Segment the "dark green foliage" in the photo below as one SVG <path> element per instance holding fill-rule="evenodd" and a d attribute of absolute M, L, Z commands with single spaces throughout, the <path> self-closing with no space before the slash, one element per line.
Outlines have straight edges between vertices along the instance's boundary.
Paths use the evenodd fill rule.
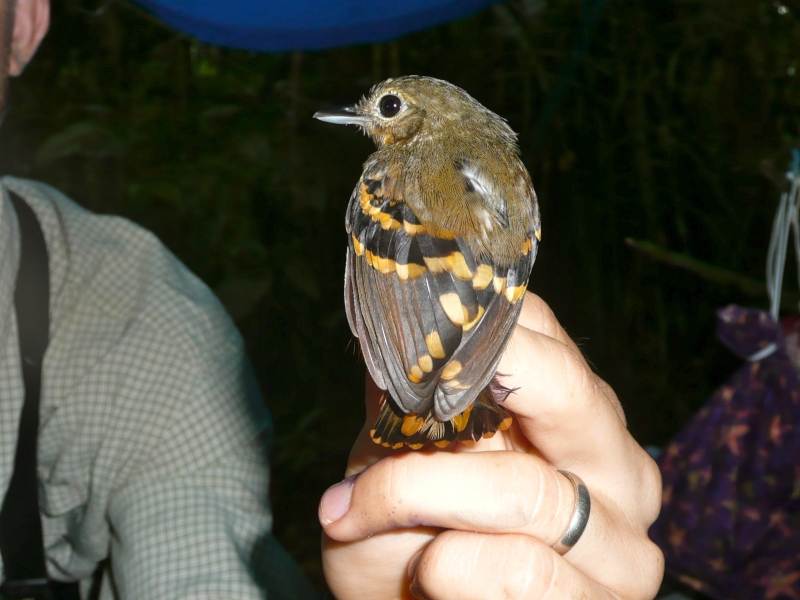
<path fill-rule="evenodd" d="M 114 1 L 92 14 L 77 0 L 55 2 L 52 32 L 26 74 L 12 85 L 12 105 L 3 128 L 0 155 L 4 172 L 46 180 L 94 211 L 126 215 L 151 229 L 219 294 L 239 321 L 276 422 L 273 491 L 277 535 L 317 584 L 321 584 L 316 506 L 323 489 L 341 478 L 349 447 L 362 422 L 363 366 L 354 349 L 343 313 L 344 209 L 372 145 L 355 131 L 311 121 L 315 109 L 356 100 L 375 82 L 391 75 L 416 73 L 448 79 L 506 118 L 517 132 L 543 208 L 543 241 L 530 287 L 545 298 L 601 374 L 619 393 L 635 435 L 643 443 L 663 443 L 737 364 L 713 338 L 715 309 L 732 301 L 765 307 L 765 300 L 658 263 L 623 244 L 626 237 L 644 240 L 751 278 L 763 279 L 767 241 L 789 148 L 798 142 L 800 101 L 800 7 L 759 0 L 609 1 L 594 28 L 592 9 L 601 3 L 575 0 L 526 0 L 500 5 L 470 18 L 377 47 L 364 46 L 308 54 L 258 55 L 206 47 L 165 28 L 131 6 Z M 796 290 L 792 265 L 786 283 Z"/>

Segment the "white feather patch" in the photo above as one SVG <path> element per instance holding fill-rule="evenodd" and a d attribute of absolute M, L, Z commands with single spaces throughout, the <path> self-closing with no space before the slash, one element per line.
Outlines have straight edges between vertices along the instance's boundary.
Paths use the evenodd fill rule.
<path fill-rule="evenodd" d="M 484 199 L 485 205 L 476 208 L 473 213 L 475 217 L 481 224 L 484 231 L 484 236 L 492 232 L 499 223 L 499 216 L 506 212 L 506 207 L 504 198 L 497 191 L 492 181 L 479 171 L 468 165 L 464 165 L 460 171 L 468 180 L 475 191 Z"/>

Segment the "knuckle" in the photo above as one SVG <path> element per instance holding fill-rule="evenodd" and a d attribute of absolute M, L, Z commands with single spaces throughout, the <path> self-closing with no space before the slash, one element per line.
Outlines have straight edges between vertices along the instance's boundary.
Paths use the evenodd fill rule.
<path fill-rule="evenodd" d="M 567 381 L 571 382 L 571 400 L 585 400 L 589 398 L 594 398 L 596 394 L 600 389 L 599 378 L 594 375 L 589 369 L 581 356 L 575 351 L 570 348 L 565 348 L 564 357 L 564 364 Z M 605 392 L 601 395 L 605 396 Z"/>
<path fill-rule="evenodd" d="M 505 471 L 503 479 L 505 490 L 501 493 L 503 519 L 507 529 L 518 529 L 526 527 L 537 521 L 542 507 L 541 501 L 543 492 L 542 481 L 544 474 L 543 469 L 552 470 L 535 461 L 525 454 L 514 452 L 505 457 Z"/>
<path fill-rule="evenodd" d="M 576 416 L 593 410 L 592 404 L 606 397 L 598 392 L 597 378 L 588 368 L 580 355 L 566 344 L 548 345 L 549 354 L 545 361 L 549 366 L 550 371 L 558 375 L 543 383 L 546 390 L 537 395 L 536 417 L 541 426 L 556 429 L 560 428 Z"/>
<path fill-rule="evenodd" d="M 619 417 L 624 425 L 627 426 L 627 422 L 624 411 L 617 395 L 609 384 L 596 375 L 594 375 L 597 386 L 603 395 L 613 407 Z"/>
<path fill-rule="evenodd" d="M 524 296 L 523 306 L 520 317 L 520 322 L 526 328 L 549 337 L 557 337 L 559 333 L 562 333 L 561 327 L 554 313 L 547 303 L 541 297 L 529 291 Z"/>
<path fill-rule="evenodd" d="M 642 447 L 635 445 L 634 455 L 628 460 L 632 467 L 625 476 L 621 488 L 627 491 L 624 496 L 617 495 L 617 503 L 620 509 L 626 514 L 629 524 L 639 532 L 646 532 L 658 517 L 662 504 L 662 486 L 661 473 L 656 463 L 652 458 Z"/>
<path fill-rule="evenodd" d="M 408 453 L 391 456 L 387 459 L 386 488 L 387 500 L 393 505 L 402 505 L 414 495 L 415 481 L 413 474 L 418 471 L 419 467 L 420 457 L 415 453 Z"/>
<path fill-rule="evenodd" d="M 406 497 L 410 492 L 409 472 L 413 472 L 413 465 L 408 463 L 414 462 L 413 455 L 396 455 L 387 457 L 376 463 L 369 469 L 371 481 L 369 487 L 371 491 L 369 502 L 375 507 L 381 506 L 389 508 L 403 505 Z"/>
<path fill-rule="evenodd" d="M 554 313 L 547 303 L 538 295 L 532 292 L 526 292 L 524 300 L 523 310 L 535 318 L 535 321 L 544 327 L 552 327 L 558 323 Z"/>
<path fill-rule="evenodd" d="M 658 546 L 649 540 L 646 540 L 642 545 L 639 551 L 640 570 L 641 576 L 639 580 L 640 587 L 635 594 L 631 596 L 632 600 L 645 600 L 655 597 L 658 593 L 663 577 L 665 565 L 663 553 Z"/>
<path fill-rule="evenodd" d="M 658 594 L 664 574 L 664 557 L 659 547 L 644 536 L 640 536 L 635 542 L 631 542 L 627 547 L 627 567 L 623 570 L 616 570 L 614 577 L 607 582 L 608 589 L 614 591 L 616 597 L 626 600 L 650 600 Z"/>
<path fill-rule="evenodd" d="M 509 565 L 502 574 L 502 598 L 514 600 L 536 597 L 543 597 L 542 592 L 550 587 L 555 578 L 555 553 L 534 542 L 531 538 L 524 536 L 513 536 L 506 545 L 506 559 L 503 564 Z"/>
<path fill-rule="evenodd" d="M 413 576 L 415 587 L 419 588 L 427 596 L 438 596 L 437 591 L 441 591 L 441 587 L 446 587 L 448 580 L 453 579 L 458 583 L 466 578 L 460 573 L 466 562 L 463 555 L 464 546 L 461 540 L 463 536 L 458 532 L 444 532 L 435 538 L 425 549 L 416 566 Z M 471 574 L 465 574 L 467 578 Z"/>
<path fill-rule="evenodd" d="M 662 504 L 662 484 L 661 473 L 655 461 L 643 450 L 642 451 L 645 455 L 644 464 L 643 485 L 641 486 L 644 496 L 642 503 L 643 516 L 647 527 L 653 524 L 657 518 L 660 512 Z"/>
<path fill-rule="evenodd" d="M 450 531 L 441 533 L 428 545 L 417 564 L 414 576 L 415 586 L 428 596 L 437 598 L 444 597 L 495 598 L 505 600 L 523 600 L 529 598 L 547 597 L 541 593 L 553 586 L 556 578 L 555 554 L 529 536 L 513 534 L 489 536 Z"/>

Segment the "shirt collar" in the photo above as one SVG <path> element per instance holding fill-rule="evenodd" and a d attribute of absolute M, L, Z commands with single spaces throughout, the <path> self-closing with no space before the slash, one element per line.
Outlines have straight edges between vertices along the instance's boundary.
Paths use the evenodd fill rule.
<path fill-rule="evenodd" d="M 3 195 L 3 208 L 0 214 L 0 234 L 4 238 L 2 221 L 11 220 L 17 252 L 14 262 L 13 274 L 15 277 L 19 258 L 19 228 L 16 219 L 5 219 L 5 214 L 12 214 L 16 217 L 8 193 L 13 191 L 25 200 L 33 210 L 42 229 L 46 243 L 48 255 L 50 283 L 50 311 L 51 335 L 54 334 L 54 326 L 59 320 L 60 313 L 67 308 L 63 304 L 63 287 L 67 282 L 70 263 L 70 249 L 63 216 L 59 206 L 59 198 L 69 203 L 58 191 L 42 183 L 6 176 L 0 179 Z M 0 270 L 0 277 L 6 278 L 7 274 Z M 4 260 L 0 249 L 0 261 Z M 11 301 L 13 304 L 13 292 Z"/>
<path fill-rule="evenodd" d="M 11 318 L 13 311 L 13 297 L 17 273 L 19 265 L 20 245 L 20 233 L 16 214 L 13 209 L 7 189 L 3 184 L 0 188 L 1 195 L 0 200 L 0 340 L 9 339 Z M 1 347 L 6 348 L 5 343 Z"/>

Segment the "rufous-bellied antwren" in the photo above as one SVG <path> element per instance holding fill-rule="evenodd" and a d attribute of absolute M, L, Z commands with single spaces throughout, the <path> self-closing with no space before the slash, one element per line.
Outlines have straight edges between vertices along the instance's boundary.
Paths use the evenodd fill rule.
<path fill-rule="evenodd" d="M 416 449 L 431 441 L 441 448 L 456 440 L 469 444 L 509 427 L 512 419 L 501 405 L 510 392 L 495 377 L 498 363 L 516 325 L 541 234 L 537 200 L 529 175 L 519 157 L 516 135 L 505 121 L 459 88 L 445 81 L 419 76 L 405 76 L 381 82 L 354 106 L 317 112 L 313 117 L 332 123 L 357 125 L 373 139 L 378 149 L 368 159 L 347 208 L 346 227 L 349 236 L 345 280 L 345 301 L 350 328 L 359 340 L 371 377 L 385 392 L 380 414 L 371 434 L 374 441 L 397 449 L 404 444 Z"/>

